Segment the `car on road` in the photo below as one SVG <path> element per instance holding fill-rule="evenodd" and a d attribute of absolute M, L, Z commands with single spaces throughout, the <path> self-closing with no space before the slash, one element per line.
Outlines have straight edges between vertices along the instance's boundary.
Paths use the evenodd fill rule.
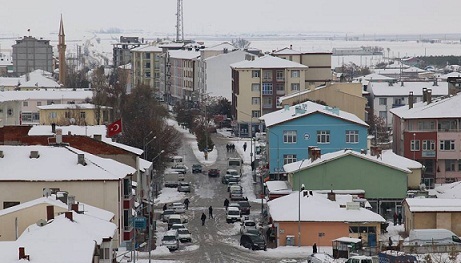
<path fill-rule="evenodd" d="M 240 246 L 251 249 L 252 250 L 267 250 L 266 242 L 265 241 L 260 235 L 248 234 L 242 234 L 240 240 Z"/>
<path fill-rule="evenodd" d="M 213 169 L 209 169 L 208 172 L 208 176 L 211 177 L 219 177 L 220 175 L 220 170 L 215 168 L 211 168 Z"/>
<path fill-rule="evenodd" d="M 240 210 L 242 215 L 248 215 L 250 214 L 251 206 L 248 200 L 241 200 L 243 201 L 238 201 L 239 207 L 240 205 Z"/>
<path fill-rule="evenodd" d="M 258 228 L 256 222 L 253 220 L 244 220 L 241 224 L 240 233 L 243 234 L 247 232 L 247 231 L 251 229 L 252 230 L 258 230 Z"/>
<path fill-rule="evenodd" d="M 191 242 L 192 240 L 191 234 L 189 230 L 186 228 L 179 228 L 181 229 L 177 229 L 178 233 L 179 239 L 181 242 Z"/>
<path fill-rule="evenodd" d="M 184 224 L 188 222 L 188 220 L 183 218 L 181 215 L 177 214 L 173 214 L 172 216 L 171 214 L 168 220 L 168 230 L 170 230 L 173 225 L 176 224 Z"/>
<path fill-rule="evenodd" d="M 203 169 L 202 165 L 200 164 L 193 164 L 192 167 L 192 173 L 202 173 Z"/>
<path fill-rule="evenodd" d="M 230 202 L 228 206 L 229 207 L 235 207 L 239 209 L 240 211 L 240 206 L 238 202 Z"/>
<path fill-rule="evenodd" d="M 176 214 L 185 213 L 186 209 L 184 204 L 180 202 L 174 202 L 170 207 L 170 209 L 174 210 Z"/>
<path fill-rule="evenodd" d="M 230 175 L 234 177 L 240 178 L 241 176 L 241 174 L 235 169 L 227 169 L 226 172 L 226 174 Z"/>
<path fill-rule="evenodd" d="M 177 164 L 179 165 L 176 165 L 172 167 L 171 166 L 171 170 L 174 172 L 177 172 L 181 174 L 186 174 L 188 169 L 187 166 L 186 166 L 182 164 Z"/>
<path fill-rule="evenodd" d="M 238 189 L 233 190 L 231 187 L 229 197 L 231 201 L 237 201 L 242 200 L 244 199 L 243 195 L 243 191 L 241 189 L 237 190 Z"/>
<path fill-rule="evenodd" d="M 168 222 L 169 217 L 173 214 L 177 214 L 176 213 L 173 209 L 166 209 L 166 211 L 165 209 L 161 215 L 162 221 L 164 222 Z"/>
<path fill-rule="evenodd" d="M 226 222 L 229 223 L 233 223 L 241 220 L 241 216 L 239 208 L 235 207 L 228 207 L 227 211 L 226 212 Z"/>
<path fill-rule="evenodd" d="M 232 185 L 239 185 L 239 182 L 229 182 L 227 185 L 227 192 L 230 192 L 230 189 Z"/>
<path fill-rule="evenodd" d="M 173 224 L 170 229 L 177 230 L 182 228 L 186 228 L 187 227 L 183 224 Z"/>
<path fill-rule="evenodd" d="M 178 189 L 177 187 L 178 192 L 186 192 L 190 193 L 191 191 L 191 187 L 189 182 L 179 182 Z"/>
<path fill-rule="evenodd" d="M 170 251 L 177 250 L 179 247 L 179 240 L 178 231 L 176 230 L 168 230 L 165 234 L 162 239 L 161 244 L 167 247 Z"/>

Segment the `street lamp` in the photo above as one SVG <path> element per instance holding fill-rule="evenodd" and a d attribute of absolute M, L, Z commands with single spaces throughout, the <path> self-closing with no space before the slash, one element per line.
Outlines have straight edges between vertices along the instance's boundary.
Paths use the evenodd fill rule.
<path fill-rule="evenodd" d="M 413 134 L 413 160 L 415 160 L 416 146 L 416 141 L 415 137 L 416 135 L 414 132 Z"/>
<path fill-rule="evenodd" d="M 156 136 L 153 137 L 150 141 L 146 143 L 146 139 L 154 132 L 152 131 L 150 131 L 143 139 L 143 145 L 144 155 L 143 155 L 145 160 L 147 160 L 147 148 L 148 144 L 154 140 L 155 138 L 156 140 Z"/>
<path fill-rule="evenodd" d="M 306 159 L 303 159 L 300 164 L 297 170 L 298 174 L 298 187 L 301 187 L 299 188 L 298 199 L 298 247 L 300 247 L 301 243 L 301 202 L 301 192 L 304 191 L 305 187 L 304 184 L 301 184 L 300 176 L 299 172 L 303 163 Z"/>

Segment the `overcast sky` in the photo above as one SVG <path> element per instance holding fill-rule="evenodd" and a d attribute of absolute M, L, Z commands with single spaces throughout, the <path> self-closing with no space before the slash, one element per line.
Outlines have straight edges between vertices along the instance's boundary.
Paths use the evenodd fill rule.
<path fill-rule="evenodd" d="M 305 33 L 330 32 L 354 34 L 408 34 L 461 33 L 460 20 L 461 0 L 387 0 L 383 1 L 365 0 L 319 0 L 315 1 L 305 0 L 232 0 L 228 1 L 216 0 L 183 0 L 184 32 L 186 36 L 190 34 L 220 34 L 300 32 Z M 19 36 L 27 35 L 27 29 L 31 29 L 31 35 L 37 37 L 58 31 L 60 15 L 63 17 L 67 36 L 76 30 L 80 31 L 113 28 L 142 30 L 146 32 L 157 32 L 175 35 L 176 15 L 176 0 L 139 0 L 135 1 L 105 0 L 80 0 L 76 1 L 62 0 L 18 1 L 8 0 L 0 0 L 2 11 L 0 33 L 12 33 Z"/>

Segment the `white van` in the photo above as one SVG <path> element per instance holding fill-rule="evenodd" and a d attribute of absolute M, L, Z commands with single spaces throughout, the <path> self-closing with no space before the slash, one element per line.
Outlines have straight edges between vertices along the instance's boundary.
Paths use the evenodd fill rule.
<path fill-rule="evenodd" d="M 408 239 L 404 240 L 411 245 L 424 245 L 426 244 L 435 245 L 461 244 L 461 240 L 456 234 L 449 230 L 445 229 L 415 229 L 410 231 Z"/>
<path fill-rule="evenodd" d="M 373 258 L 369 256 L 350 256 L 346 262 L 347 263 L 373 263 Z"/>
<path fill-rule="evenodd" d="M 229 206 L 226 212 L 226 222 L 228 223 L 232 223 L 237 221 L 241 221 L 241 216 L 240 209 L 236 207 L 233 207 Z"/>
<path fill-rule="evenodd" d="M 179 247 L 179 240 L 178 231 L 176 230 L 170 230 L 166 232 L 162 239 L 162 245 L 166 246 L 170 251 L 175 250 L 177 250 Z"/>

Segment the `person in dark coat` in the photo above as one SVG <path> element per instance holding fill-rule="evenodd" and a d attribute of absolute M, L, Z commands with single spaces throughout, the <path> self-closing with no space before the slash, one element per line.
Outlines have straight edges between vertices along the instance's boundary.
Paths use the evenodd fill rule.
<path fill-rule="evenodd" d="M 202 224 L 203 227 L 205 224 L 206 216 L 204 212 L 202 212 L 201 218 Z"/>
<path fill-rule="evenodd" d="M 247 145 L 246 141 L 243 145 L 244 152 L 245 150 L 246 152 Z"/>
<path fill-rule="evenodd" d="M 317 246 L 315 242 L 313 245 L 313 253 L 317 253 Z"/>
<path fill-rule="evenodd" d="M 397 225 L 397 221 L 398 217 L 397 213 L 395 212 L 393 216 L 394 224 L 394 226 Z"/>
<path fill-rule="evenodd" d="M 212 219 L 213 217 L 213 209 L 211 205 L 209 208 L 209 218 Z"/>
<path fill-rule="evenodd" d="M 184 201 L 185 209 L 188 210 L 189 203 L 189 199 L 187 197 Z"/>
<path fill-rule="evenodd" d="M 163 211 L 165 211 L 167 208 L 167 204 L 165 203 L 163 207 Z"/>
<path fill-rule="evenodd" d="M 402 215 L 399 211 L 398 218 L 398 224 L 401 225 L 402 223 Z"/>
<path fill-rule="evenodd" d="M 226 198 L 224 201 L 224 205 L 226 209 L 226 211 L 229 205 L 229 200 Z"/>

